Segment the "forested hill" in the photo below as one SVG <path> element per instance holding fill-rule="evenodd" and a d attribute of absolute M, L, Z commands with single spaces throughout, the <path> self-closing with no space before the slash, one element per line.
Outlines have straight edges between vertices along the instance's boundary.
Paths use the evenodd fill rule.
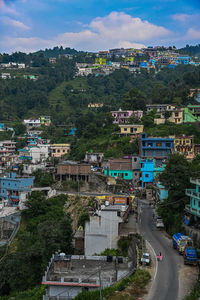
<path fill-rule="evenodd" d="M 24 118 L 37 117 L 43 114 L 47 114 L 51 116 L 53 124 L 74 124 L 78 117 L 87 112 L 89 103 L 103 103 L 102 112 L 107 112 L 121 107 L 125 109 L 145 109 L 147 103 L 173 103 L 179 106 L 186 105 L 194 100 L 188 97 L 190 88 L 196 88 L 200 86 L 200 67 L 195 67 L 191 65 L 185 66 L 179 66 L 174 69 L 165 68 L 158 71 L 154 70 L 149 71 L 143 70 L 137 74 L 128 71 L 124 69 L 118 70 L 107 76 L 99 75 L 100 76 L 90 75 L 87 77 L 76 77 L 76 62 L 83 58 L 83 60 L 90 60 L 94 59 L 85 53 L 81 53 L 71 59 L 61 56 L 56 58 L 56 63 L 50 63 L 48 58 L 42 53 L 37 55 L 33 54 L 27 54 L 18 52 L 11 55 L 5 54 L 0 57 L 0 63 L 12 61 L 26 63 L 26 69 L 21 69 L 9 68 L 8 70 L 0 69 L 0 72 L 9 72 L 13 79 L 0 79 L 0 122 L 9 123 L 12 127 L 12 122 L 21 122 Z M 37 80 L 26 79 L 28 75 L 34 75 Z"/>
<path fill-rule="evenodd" d="M 68 48 L 70 47 L 64 48 L 62 46 L 60 47 L 57 46 L 52 49 L 47 49 L 38 51 L 32 54 L 38 55 L 42 53 L 47 58 L 54 57 L 58 57 L 60 55 L 70 54 L 71 55 L 75 55 L 80 54 L 85 52 L 81 51 L 78 51 L 74 49 Z"/>
<path fill-rule="evenodd" d="M 199 45 L 193 46 L 186 45 L 186 47 L 180 49 L 179 52 L 182 53 L 187 54 L 192 56 L 196 56 L 200 57 L 200 44 L 197 44 Z"/>

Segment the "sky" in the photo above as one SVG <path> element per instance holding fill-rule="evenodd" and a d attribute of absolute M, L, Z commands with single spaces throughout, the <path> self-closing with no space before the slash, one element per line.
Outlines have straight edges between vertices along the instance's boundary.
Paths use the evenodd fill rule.
<path fill-rule="evenodd" d="M 200 44 L 200 0 L 0 0 L 0 52 L 13 53 L 11 52 L 20 51 L 28 53 L 47 48 L 51 48 L 57 46 L 70 47 L 79 50 L 90 51 L 109 50 L 107 49 L 122 47 L 127 48 L 132 47 L 139 48 L 158 45 L 182 47 L 188 44 L 193 45 Z"/>

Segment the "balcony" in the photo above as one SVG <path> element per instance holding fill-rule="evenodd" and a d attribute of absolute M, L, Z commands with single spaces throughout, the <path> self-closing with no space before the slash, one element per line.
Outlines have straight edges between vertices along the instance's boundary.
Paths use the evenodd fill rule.
<path fill-rule="evenodd" d="M 196 216 L 200 217 L 200 210 L 196 209 L 190 206 L 192 205 L 188 204 L 185 206 L 185 211 L 195 216 Z"/>
<path fill-rule="evenodd" d="M 186 194 L 187 196 L 197 198 L 199 201 L 200 199 L 200 193 L 195 191 L 194 189 L 186 189 Z"/>
<path fill-rule="evenodd" d="M 200 178 L 190 178 L 190 182 L 196 185 L 200 185 Z"/>

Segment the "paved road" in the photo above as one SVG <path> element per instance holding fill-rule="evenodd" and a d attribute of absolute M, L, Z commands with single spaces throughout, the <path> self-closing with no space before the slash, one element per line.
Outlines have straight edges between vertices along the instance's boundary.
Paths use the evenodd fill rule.
<path fill-rule="evenodd" d="M 156 229 L 152 216 L 152 210 L 149 206 L 145 204 L 140 202 L 141 212 L 140 219 L 141 225 L 140 225 L 144 238 L 149 241 L 155 252 L 157 255 L 160 251 L 163 256 L 163 261 L 157 263 L 157 268 L 155 276 L 155 280 L 152 286 L 152 288 L 149 294 L 148 300 L 177 300 L 178 298 L 179 283 L 178 274 L 179 268 L 183 263 L 183 259 L 172 247 L 171 241 L 160 231 Z"/>

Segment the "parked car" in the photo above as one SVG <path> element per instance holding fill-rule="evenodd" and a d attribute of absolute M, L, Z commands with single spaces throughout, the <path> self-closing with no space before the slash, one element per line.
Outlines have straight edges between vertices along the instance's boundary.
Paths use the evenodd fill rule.
<path fill-rule="evenodd" d="M 161 229 L 165 228 L 164 227 L 164 224 L 162 218 L 158 217 L 157 216 L 156 223 L 156 228 Z"/>
<path fill-rule="evenodd" d="M 141 263 L 146 263 L 144 264 L 149 265 L 150 261 L 150 254 L 147 252 L 146 252 L 142 254 Z"/>

